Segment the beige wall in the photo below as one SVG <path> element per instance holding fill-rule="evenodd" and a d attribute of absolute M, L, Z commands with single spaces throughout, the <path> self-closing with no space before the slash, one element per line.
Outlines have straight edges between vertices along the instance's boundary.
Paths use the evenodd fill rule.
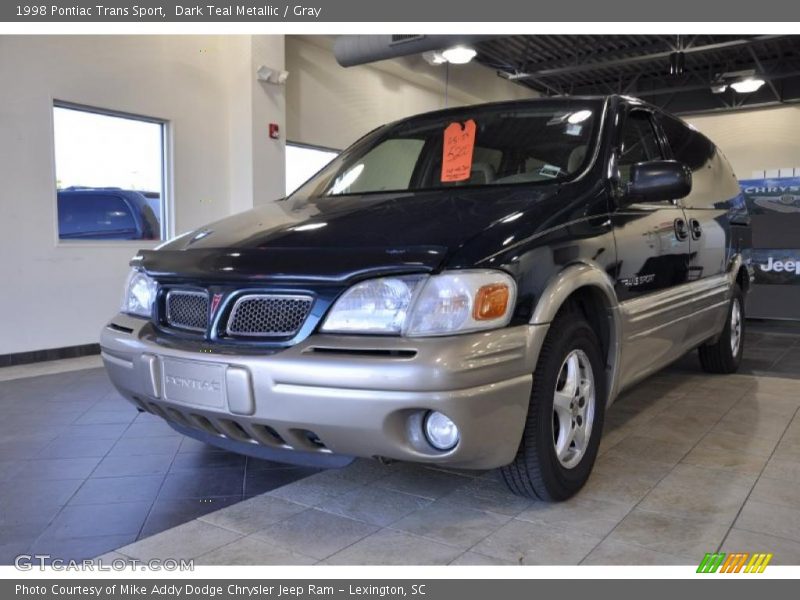
<path fill-rule="evenodd" d="M 185 231 L 284 194 L 283 144 L 266 138 L 266 121 L 283 122 L 283 87 L 265 88 L 255 81 L 254 65 L 283 66 L 283 36 L 125 36 L 103 37 L 77 36 L 0 36 L 0 283 L 0 354 L 97 342 L 102 324 L 118 309 L 128 261 L 145 242 L 59 243 L 57 236 L 55 179 L 53 155 L 52 105 L 54 99 L 166 119 L 171 140 L 172 196 L 174 203 L 173 232 Z"/>
<path fill-rule="evenodd" d="M 751 178 L 753 171 L 792 167 L 800 167 L 800 106 L 790 106 L 743 111 L 721 114 L 701 115 L 684 117 L 686 121 L 695 126 L 719 146 L 731 163 L 739 179 Z"/>
<path fill-rule="evenodd" d="M 375 127 L 409 115 L 445 107 L 444 85 L 445 67 L 428 65 L 419 55 L 348 68 L 340 67 L 331 53 L 332 38 L 319 36 L 286 36 L 286 64 L 290 74 L 287 84 L 287 140 L 296 142 L 342 149 Z M 532 97 L 534 93 L 521 86 L 500 78 L 490 69 L 473 63 L 466 65 L 451 65 L 448 98 L 449 106 Z"/>

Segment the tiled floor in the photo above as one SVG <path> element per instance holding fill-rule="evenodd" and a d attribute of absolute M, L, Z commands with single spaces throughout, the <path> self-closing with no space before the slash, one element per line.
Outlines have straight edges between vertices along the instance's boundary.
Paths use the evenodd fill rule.
<path fill-rule="evenodd" d="M 694 354 L 630 391 L 610 410 L 600 456 L 590 481 L 579 495 L 564 504 L 543 504 L 509 495 L 494 473 L 451 472 L 404 464 L 384 466 L 362 460 L 345 469 L 325 471 L 203 516 L 180 526 L 123 547 L 106 556 L 195 558 L 197 564 L 697 564 L 706 551 L 773 551 L 773 564 L 800 564 L 800 337 L 752 333 L 742 374 L 717 378 L 700 373 Z"/>
<path fill-rule="evenodd" d="M 199 516 L 316 472 L 311 469 L 299 469 L 222 452 L 179 435 L 154 416 L 140 413 L 116 394 L 101 368 L 73 370 L 71 361 L 59 361 L 58 373 L 29 377 L 37 372 L 34 366 L 0 368 L 0 559 L 0 564 L 10 564 L 16 555 L 32 551 L 60 558 L 85 559 L 191 520 Z M 53 365 L 41 365 L 41 372 L 52 372 Z M 88 359 L 73 359 L 85 367 Z"/>
<path fill-rule="evenodd" d="M 9 563 L 16 554 L 32 551 L 65 558 L 95 556 L 119 548 L 113 556 L 195 558 L 198 564 L 378 564 L 452 564 L 615 563 L 696 564 L 703 553 L 713 549 L 775 552 L 774 563 L 800 564 L 800 336 L 752 332 L 741 374 L 716 378 L 699 372 L 694 354 L 625 394 L 609 412 L 600 458 L 588 486 L 572 501 L 552 506 L 511 496 L 492 473 L 450 472 L 403 464 L 388 466 L 362 460 L 347 468 L 317 473 L 219 452 L 179 436 L 152 416 L 138 414 L 117 396 L 100 369 L 79 370 L 34 377 L 0 371 L 0 481 L 0 564 Z"/>

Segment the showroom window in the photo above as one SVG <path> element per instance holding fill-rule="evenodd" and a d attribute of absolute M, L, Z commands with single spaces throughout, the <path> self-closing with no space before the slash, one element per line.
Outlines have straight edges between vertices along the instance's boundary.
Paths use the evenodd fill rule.
<path fill-rule="evenodd" d="M 166 123 L 160 120 L 59 103 L 55 103 L 53 110 L 55 166 L 59 239 L 63 241 L 130 240 L 161 240 L 167 237 L 167 220 L 165 195 L 166 151 Z"/>
<path fill-rule="evenodd" d="M 336 150 L 292 143 L 286 143 L 286 195 L 288 196 L 324 167 L 340 153 Z"/>

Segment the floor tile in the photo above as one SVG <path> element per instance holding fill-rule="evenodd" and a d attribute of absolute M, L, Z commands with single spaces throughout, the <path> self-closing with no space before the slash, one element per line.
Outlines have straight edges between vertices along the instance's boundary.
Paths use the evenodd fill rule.
<path fill-rule="evenodd" d="M 87 480 L 70 500 L 69 505 L 85 505 L 110 504 L 124 502 L 153 502 L 158 494 L 159 490 L 164 479 L 164 475 L 152 475 L 114 478 L 95 478 Z"/>
<path fill-rule="evenodd" d="M 627 515 L 617 527 L 608 536 L 607 540 L 637 545 L 658 552 L 680 556 L 702 556 L 706 552 L 715 550 L 722 541 L 730 525 L 710 522 L 702 518 L 687 518 L 642 510 L 637 508 Z"/>
<path fill-rule="evenodd" d="M 532 565 L 576 565 L 599 543 L 601 538 L 558 529 L 536 523 L 516 520 L 511 521 L 472 548 L 476 552 L 517 564 Z"/>
<path fill-rule="evenodd" d="M 41 539 L 61 539 L 118 535 L 138 534 L 152 505 L 148 502 L 125 502 L 115 504 L 95 505 L 66 506 L 55 518 L 42 535 Z"/>
<path fill-rule="evenodd" d="M 243 495 L 244 485 L 244 466 L 237 468 L 227 468 L 174 472 L 167 473 L 159 494 L 159 499 L 196 498 L 205 498 L 219 496 Z"/>
<path fill-rule="evenodd" d="M 585 565 L 617 565 L 621 566 L 636 565 L 653 565 L 657 566 L 670 565 L 685 565 L 690 566 L 698 564 L 698 560 L 693 556 L 684 557 L 676 556 L 652 550 L 639 546 L 606 539 L 601 542 L 581 563 Z"/>
<path fill-rule="evenodd" d="M 779 505 L 752 500 L 748 500 L 743 507 L 741 512 L 734 524 L 734 528 L 777 536 L 800 542 L 800 510 Z"/>
<path fill-rule="evenodd" d="M 414 536 L 406 533 L 387 529 L 383 529 L 347 547 L 325 560 L 325 564 L 344 565 L 446 565 L 463 553 L 461 549 Z"/>
<path fill-rule="evenodd" d="M 199 519 L 211 524 L 229 529 L 244 534 L 249 534 L 270 525 L 283 521 L 300 512 L 307 510 L 306 506 L 286 501 L 279 498 L 264 496 L 258 496 L 247 500 L 239 502 L 229 507 L 206 514 Z"/>
<path fill-rule="evenodd" d="M 470 483 L 470 478 L 440 471 L 435 471 L 430 469 L 409 467 L 379 480 L 376 485 L 384 488 L 432 499 L 436 499 L 442 496 Z"/>
<path fill-rule="evenodd" d="M 800 483 L 800 462 L 773 457 L 768 462 L 762 474 L 762 477 L 774 478 L 786 481 L 796 482 Z"/>
<path fill-rule="evenodd" d="M 185 523 L 221 509 L 229 507 L 241 501 L 241 496 L 220 496 L 204 498 L 160 499 L 153 504 L 140 533 L 140 538 L 147 537 L 168 529 Z"/>
<path fill-rule="evenodd" d="M 511 493 L 505 483 L 500 481 L 477 478 L 471 482 L 442 497 L 441 501 L 464 507 L 485 511 L 508 516 L 515 516 L 534 504 L 534 501 Z"/>
<path fill-rule="evenodd" d="M 627 514 L 633 508 L 630 504 L 601 500 L 582 496 L 580 494 L 566 501 L 557 503 L 538 502 L 518 515 L 517 519 L 550 526 L 550 527 L 600 537 L 607 535 Z"/>
<path fill-rule="evenodd" d="M 415 511 L 393 524 L 391 528 L 446 544 L 458 547 L 467 550 L 497 530 L 510 520 L 510 517 L 464 507 L 447 502 L 436 502 L 428 506 Z"/>
<path fill-rule="evenodd" d="M 241 534 L 197 520 L 193 520 L 187 523 L 119 548 L 118 552 L 126 556 L 142 560 L 151 559 L 191 559 L 208 553 L 224 546 L 241 537 Z"/>
<path fill-rule="evenodd" d="M 720 550 L 724 552 L 763 552 L 774 554 L 769 564 L 776 565 L 790 565 L 795 566 L 800 565 L 800 542 L 774 536 L 732 528 Z"/>
<path fill-rule="evenodd" d="M 466 551 L 450 563 L 451 565 L 458 566 L 501 566 L 516 565 L 513 562 L 495 557 L 488 556 L 471 551 Z"/>
<path fill-rule="evenodd" d="M 89 476 L 101 460 L 98 456 L 90 458 L 38 458 L 26 461 L 25 468 L 16 473 L 14 480 L 50 480 L 83 479 Z"/>
<path fill-rule="evenodd" d="M 800 481 L 795 481 L 771 478 L 767 477 L 762 477 L 758 481 L 752 491 L 750 498 L 754 501 L 762 502 L 784 506 L 800 510 Z"/>
<path fill-rule="evenodd" d="M 173 454 L 153 454 L 151 455 L 117 456 L 105 456 L 92 474 L 92 478 L 138 476 L 155 475 L 164 475 L 169 470 L 173 460 Z"/>
<path fill-rule="evenodd" d="M 274 545 L 252 536 L 236 539 L 227 545 L 220 547 L 200 556 L 194 560 L 196 565 L 309 565 L 316 563 L 317 559 L 300 554 Z"/>
<path fill-rule="evenodd" d="M 314 509 L 308 509 L 285 520 L 256 531 L 252 535 L 262 540 L 307 556 L 322 560 L 376 531 L 377 527 Z"/>
<path fill-rule="evenodd" d="M 31 549 L 32 554 L 49 555 L 54 559 L 65 561 L 73 560 L 78 561 L 92 558 L 133 542 L 137 536 L 134 532 L 129 534 L 66 538 L 41 538 L 34 543 Z"/>
<path fill-rule="evenodd" d="M 432 500 L 386 489 L 374 487 L 367 487 L 366 489 L 360 488 L 323 502 L 316 506 L 321 510 L 365 522 L 374 525 L 384 527 L 392 524 L 409 514 L 430 504 Z"/>

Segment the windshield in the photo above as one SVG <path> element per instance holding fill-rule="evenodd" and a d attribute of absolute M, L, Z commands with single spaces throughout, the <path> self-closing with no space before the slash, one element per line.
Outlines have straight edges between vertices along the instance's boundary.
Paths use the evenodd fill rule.
<path fill-rule="evenodd" d="M 570 178 L 581 172 L 590 159 L 602 104 L 600 100 L 560 100 L 482 106 L 420 116 L 378 129 L 345 151 L 292 195 L 292 199 L 360 194 L 545 182 Z"/>

